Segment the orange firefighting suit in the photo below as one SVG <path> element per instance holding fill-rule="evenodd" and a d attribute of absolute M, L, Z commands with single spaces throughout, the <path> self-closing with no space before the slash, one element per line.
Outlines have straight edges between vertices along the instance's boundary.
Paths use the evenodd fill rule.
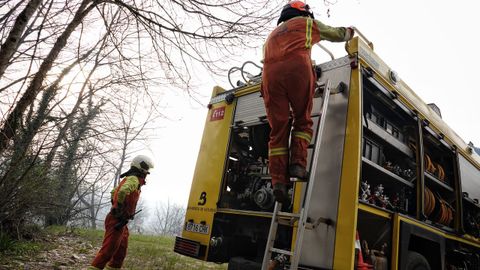
<path fill-rule="evenodd" d="M 128 244 L 128 238 L 129 234 L 128 227 L 124 226 L 119 229 L 115 229 L 115 225 L 122 221 L 122 219 L 128 219 L 134 215 L 136 207 L 140 194 L 141 188 L 145 183 L 145 179 L 132 175 L 124 178 L 116 188 L 112 192 L 112 209 L 120 209 L 121 212 L 120 217 L 118 214 L 114 215 L 111 211 L 107 216 L 105 220 L 105 233 L 102 246 L 88 270 L 105 269 L 120 269 L 126 256 Z"/>
<path fill-rule="evenodd" d="M 289 149 L 290 151 L 290 164 L 296 164 L 306 168 L 307 149 L 312 137 L 312 126 L 311 113 L 313 101 L 315 78 L 311 60 L 311 46 L 323 39 L 336 42 L 351 40 L 352 33 L 343 27 L 331 27 L 309 17 L 294 17 L 278 26 L 269 36 L 264 46 L 264 65 L 262 79 L 262 91 L 268 119 L 271 129 L 269 145 L 269 168 L 273 186 L 277 183 L 288 183 Z M 289 143 L 290 128 L 289 124 L 290 106 L 292 110 L 293 122 L 293 129 L 290 148 Z"/>

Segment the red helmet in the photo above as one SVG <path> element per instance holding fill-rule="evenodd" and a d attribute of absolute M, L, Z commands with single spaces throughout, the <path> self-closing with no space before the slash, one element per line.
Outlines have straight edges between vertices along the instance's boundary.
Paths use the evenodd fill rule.
<path fill-rule="evenodd" d="M 292 1 L 288 3 L 284 8 L 288 6 L 292 8 L 298 9 L 298 10 L 306 12 L 310 12 L 310 10 L 309 6 L 304 3 L 305 2 L 299 1 Z"/>
<path fill-rule="evenodd" d="M 280 17 L 278 20 L 277 25 L 294 17 L 301 16 L 314 18 L 314 14 L 310 11 L 310 7 L 308 5 L 301 1 L 291 1 L 283 7 Z"/>

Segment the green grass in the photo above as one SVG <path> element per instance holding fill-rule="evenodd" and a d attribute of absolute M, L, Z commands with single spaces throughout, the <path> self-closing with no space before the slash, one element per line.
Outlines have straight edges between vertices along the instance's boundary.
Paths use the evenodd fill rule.
<path fill-rule="evenodd" d="M 152 269 L 179 270 L 196 269 L 201 270 L 214 269 L 223 270 L 227 268 L 226 264 L 221 265 L 214 263 L 210 263 L 177 254 L 173 252 L 174 242 L 175 241 L 174 237 L 168 237 L 144 235 L 130 234 L 129 239 L 129 244 L 127 257 L 124 263 L 124 269 Z M 74 231 L 81 237 L 92 244 L 98 246 L 102 243 L 104 231 L 97 230 L 77 229 Z"/>
<path fill-rule="evenodd" d="M 208 263 L 177 254 L 173 252 L 174 238 L 172 237 L 144 236 L 142 235 L 131 235 L 129 239 L 129 247 L 127 259 L 125 262 L 125 267 L 131 269 L 210 269 L 226 269 L 226 265 L 220 265 L 213 263 Z M 143 267 L 138 268 L 139 264 Z"/>

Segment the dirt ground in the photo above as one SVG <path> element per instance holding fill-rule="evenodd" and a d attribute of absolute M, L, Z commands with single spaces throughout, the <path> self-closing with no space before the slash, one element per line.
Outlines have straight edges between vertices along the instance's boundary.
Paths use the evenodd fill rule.
<path fill-rule="evenodd" d="M 99 246 L 94 246 L 87 241 L 72 233 L 66 233 L 45 238 L 46 245 L 53 248 L 39 253 L 33 256 L 17 256 L 2 260 L 8 260 L 0 262 L 0 269 L 47 270 L 86 269 L 95 255 L 99 248 Z"/>

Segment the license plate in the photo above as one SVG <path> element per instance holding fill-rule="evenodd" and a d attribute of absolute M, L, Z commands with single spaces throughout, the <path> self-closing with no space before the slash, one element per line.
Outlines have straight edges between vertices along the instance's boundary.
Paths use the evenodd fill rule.
<path fill-rule="evenodd" d="M 209 226 L 207 225 L 200 224 L 189 222 L 187 222 L 185 228 L 186 231 L 194 232 L 204 234 L 208 234 L 209 232 Z"/>

